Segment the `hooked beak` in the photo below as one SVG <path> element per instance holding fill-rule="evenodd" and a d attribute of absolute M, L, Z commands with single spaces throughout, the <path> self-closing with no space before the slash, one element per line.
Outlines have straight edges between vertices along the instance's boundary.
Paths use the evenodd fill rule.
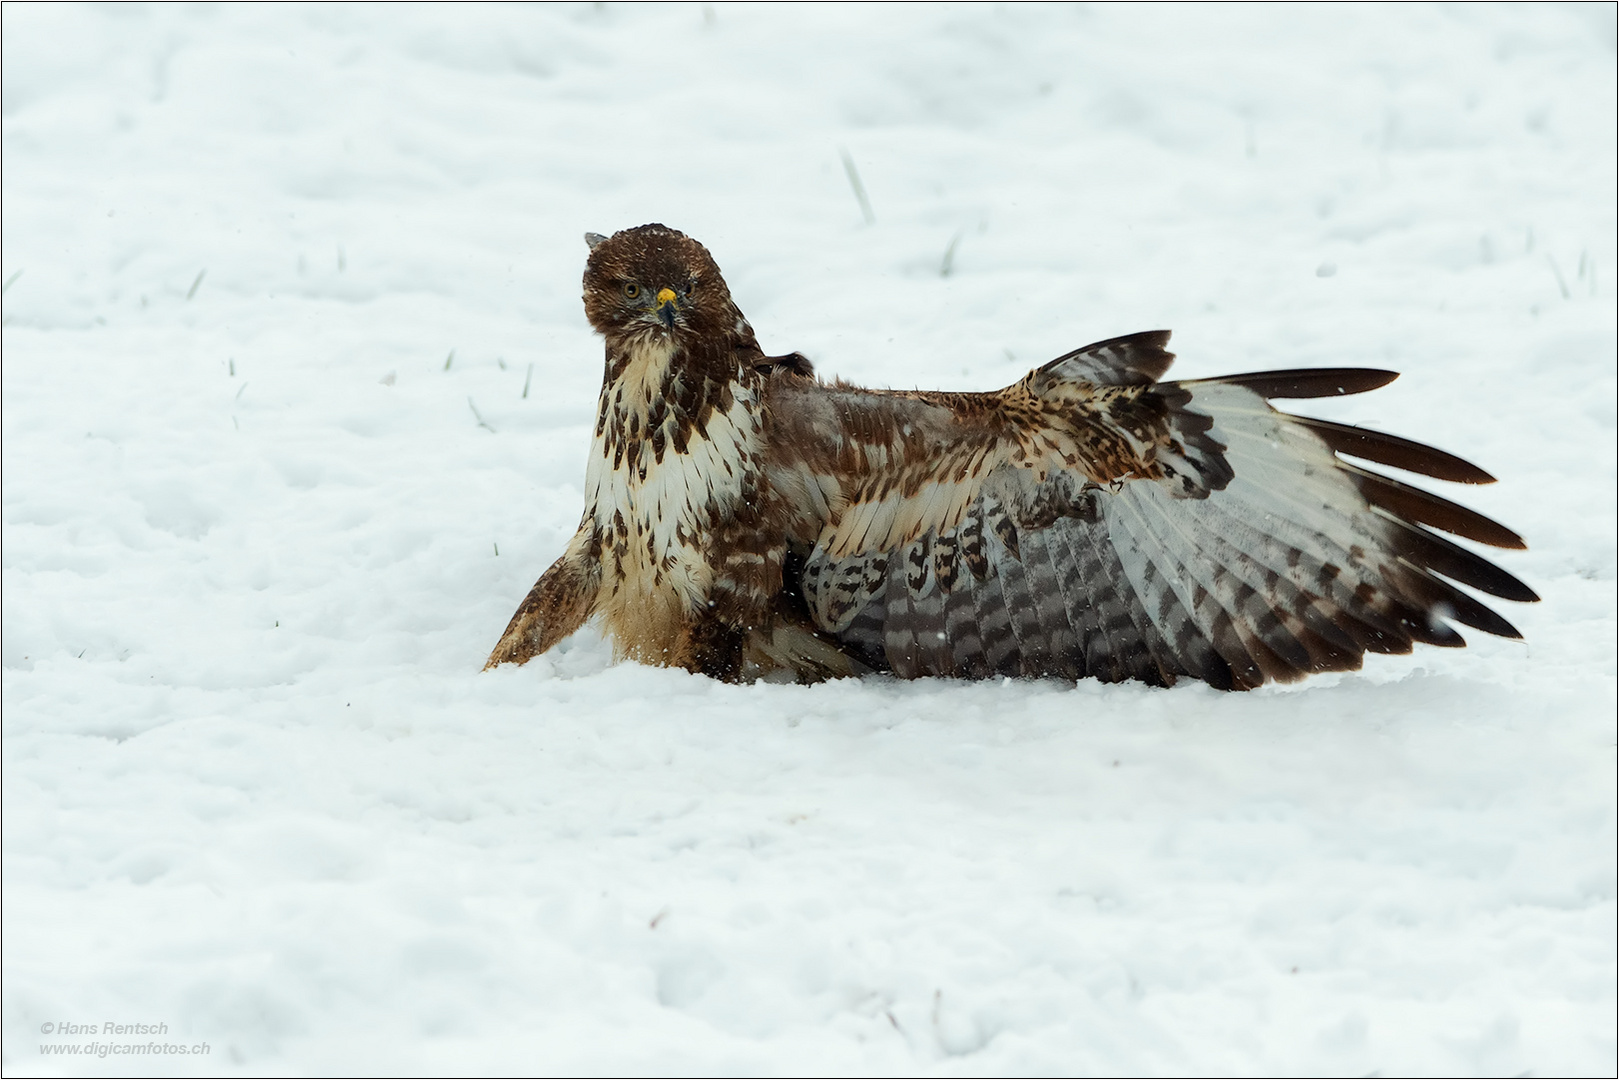
<path fill-rule="evenodd" d="M 676 314 L 678 309 L 675 291 L 665 286 L 657 293 L 655 313 L 659 316 L 667 328 L 672 330 L 674 327 Z"/>

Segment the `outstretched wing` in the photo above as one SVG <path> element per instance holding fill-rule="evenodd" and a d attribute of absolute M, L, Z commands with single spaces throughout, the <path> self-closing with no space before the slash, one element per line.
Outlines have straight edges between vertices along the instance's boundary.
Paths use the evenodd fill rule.
<path fill-rule="evenodd" d="M 1492 477 L 1457 457 L 1397 437 L 1279 412 L 1266 399 L 1332 396 L 1369 390 L 1395 378 L 1388 372 L 1348 369 L 1280 371 L 1183 382 L 1156 382 L 1171 363 L 1165 331 L 1094 344 L 1056 360 L 996 394 L 885 393 L 794 382 L 779 392 L 771 480 L 800 509 L 799 540 L 810 548 L 799 587 L 816 626 L 901 676 L 1060 676 L 1170 683 L 1183 674 L 1234 690 L 1329 670 L 1358 669 L 1365 651 L 1408 653 L 1415 641 L 1452 647 L 1464 644 L 1452 621 L 1511 638 L 1519 632 L 1456 583 L 1507 599 L 1533 601 L 1536 594 L 1506 571 L 1439 535 L 1439 530 L 1498 547 L 1523 548 L 1519 536 L 1473 511 L 1344 461 L 1340 454 L 1466 484 L 1491 482 Z"/>

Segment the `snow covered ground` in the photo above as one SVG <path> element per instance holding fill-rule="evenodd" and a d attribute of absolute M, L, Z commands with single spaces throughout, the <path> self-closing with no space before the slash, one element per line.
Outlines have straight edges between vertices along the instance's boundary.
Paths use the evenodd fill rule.
<path fill-rule="evenodd" d="M 6 4 L 4 15 L 4 1070 L 6 1074 L 695 1072 L 1613 1074 L 1615 1059 L 1615 37 L 1613 5 L 1187 8 L 658 6 L 77 8 Z M 1393 387 L 1315 409 L 1461 452 L 1502 478 L 1494 487 L 1445 491 L 1523 531 L 1531 548 L 1499 559 L 1543 594 L 1541 605 L 1499 605 L 1527 637 L 1371 662 L 1365 672 L 1235 696 L 1202 688 L 941 682 L 729 687 L 679 672 L 618 665 L 590 629 L 527 667 L 478 671 L 515 605 L 575 528 L 601 352 L 579 309 L 582 235 L 654 220 L 708 244 L 768 350 L 804 350 L 823 372 L 877 385 L 992 389 L 1071 346 L 1144 328 L 1174 327 L 1179 374 L 1361 363 L 1405 372 Z M 165 1024 L 158 1041 L 206 1055 L 60 1056 L 42 1047 L 151 1041 L 100 1035 L 106 1022 Z M 869 195 L 869 224 L 844 170 L 846 152 Z"/>

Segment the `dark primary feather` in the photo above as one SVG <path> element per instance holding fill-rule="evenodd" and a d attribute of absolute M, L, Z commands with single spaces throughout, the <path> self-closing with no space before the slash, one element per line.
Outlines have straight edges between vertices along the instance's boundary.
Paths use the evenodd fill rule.
<path fill-rule="evenodd" d="M 1451 454 L 1404 438 L 1357 427 L 1314 418 L 1295 417 L 1293 421 L 1312 431 L 1330 448 L 1341 454 L 1449 481 L 1471 484 L 1495 483 L 1495 478 L 1475 465 Z"/>
<path fill-rule="evenodd" d="M 1210 380 L 1190 381 L 1182 385 L 1194 385 L 1198 382 L 1217 382 L 1227 385 L 1244 387 L 1267 399 L 1301 399 L 1350 395 L 1368 392 L 1388 384 L 1398 377 L 1398 373 L 1379 369 L 1287 369 L 1225 376 Z"/>

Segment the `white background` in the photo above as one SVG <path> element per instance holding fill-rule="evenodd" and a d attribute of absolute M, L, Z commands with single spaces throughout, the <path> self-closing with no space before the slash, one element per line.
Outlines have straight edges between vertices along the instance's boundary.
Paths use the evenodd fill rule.
<path fill-rule="evenodd" d="M 4 19 L 4 1061 L 6 1074 L 123 1072 L 1612 1073 L 1615 1067 L 1615 37 L 1612 5 L 1190 8 L 660 6 L 79 8 L 6 4 Z M 1498 556 L 1545 601 L 1498 605 L 1526 637 L 1375 660 L 1362 672 L 1236 696 L 1183 687 L 930 682 L 731 687 L 679 672 L 616 664 L 593 629 L 525 667 L 478 672 L 515 606 L 574 529 L 602 353 L 579 308 L 584 233 L 654 220 L 708 244 L 768 351 L 804 350 L 823 373 L 873 385 L 992 389 L 1089 340 L 1170 326 L 1181 376 L 1317 364 L 1400 369 L 1393 387 L 1312 410 L 1415 437 L 1477 460 L 1500 484 L 1445 492 L 1523 531 L 1531 548 Z M 41 1058 L 44 1023 L 156 1022 L 206 1058 Z M 876 221 L 865 222 L 842 153 L 856 164 Z"/>

